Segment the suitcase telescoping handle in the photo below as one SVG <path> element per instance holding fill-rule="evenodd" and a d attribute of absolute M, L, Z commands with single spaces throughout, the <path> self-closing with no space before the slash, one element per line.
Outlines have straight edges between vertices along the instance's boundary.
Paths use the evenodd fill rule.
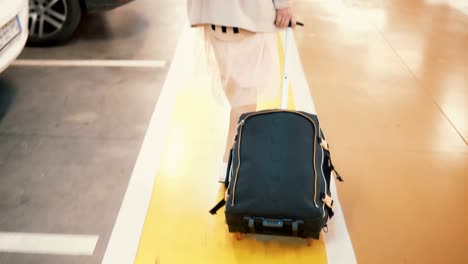
<path fill-rule="evenodd" d="M 303 224 L 303 221 L 296 221 L 288 219 L 270 219 L 258 217 L 244 217 L 244 220 L 247 222 L 250 233 L 257 233 L 257 229 L 259 228 L 263 230 L 267 229 L 280 230 L 285 230 L 290 231 L 293 236 L 298 236 L 299 226 Z"/>
<path fill-rule="evenodd" d="M 282 90 L 281 105 L 281 109 L 287 109 L 288 105 L 288 98 L 289 76 L 289 72 L 288 68 L 289 64 L 289 51 L 291 39 L 293 36 L 293 31 L 291 21 L 289 25 L 286 29 L 283 52 L 284 56 L 284 65 L 282 83 Z M 301 22 L 297 22 L 296 25 L 300 26 L 304 26 L 305 25 Z"/>

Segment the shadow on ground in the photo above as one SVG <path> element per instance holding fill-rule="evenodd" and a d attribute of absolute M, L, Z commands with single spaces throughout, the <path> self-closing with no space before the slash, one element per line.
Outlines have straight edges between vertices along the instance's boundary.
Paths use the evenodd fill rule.
<path fill-rule="evenodd" d="M 4 80 L 0 79 L 0 122 L 1 122 L 8 112 L 12 104 L 15 97 L 15 90 L 12 85 L 8 82 Z"/>

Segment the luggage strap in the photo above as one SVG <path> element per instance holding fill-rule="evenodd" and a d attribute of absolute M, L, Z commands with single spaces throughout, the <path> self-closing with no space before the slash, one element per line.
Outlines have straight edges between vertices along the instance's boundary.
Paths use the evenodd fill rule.
<path fill-rule="evenodd" d="M 326 208 L 328 215 L 330 219 L 334 216 L 334 212 L 331 208 L 327 206 Z"/>
<path fill-rule="evenodd" d="M 327 213 L 330 219 L 334 216 L 333 207 L 334 202 L 332 198 L 327 194 L 326 193 L 322 193 L 321 195 L 322 197 L 322 201 L 323 201 L 325 205 L 325 209 L 327 210 Z"/>
<path fill-rule="evenodd" d="M 227 166 L 225 178 L 224 184 L 225 188 L 228 188 L 230 179 L 230 173 L 232 164 L 233 154 L 233 148 L 232 148 L 229 153 L 228 163 Z"/>
<path fill-rule="evenodd" d="M 225 199 L 223 199 L 219 202 L 218 203 L 218 204 L 209 211 L 212 215 L 216 214 L 219 209 L 223 207 L 226 203 Z"/>
<path fill-rule="evenodd" d="M 332 161 L 330 152 L 329 145 L 325 139 L 321 137 L 317 137 L 317 139 L 319 143 L 326 152 L 328 157 L 329 157 L 330 163 L 330 168 L 332 172 L 334 172 L 335 175 L 337 180 L 341 182 L 343 182 L 344 181 L 342 177 L 339 173 L 335 168 Z M 320 131 L 322 135 L 323 137 L 323 132 L 321 131 Z"/>
<path fill-rule="evenodd" d="M 231 167 L 232 165 L 232 155 L 233 149 L 231 149 L 231 150 L 229 153 L 229 159 L 228 161 L 226 173 L 224 185 L 226 189 L 228 188 L 229 184 Z M 217 213 L 217 211 L 223 207 L 226 203 L 226 199 L 224 198 L 218 202 L 209 212 L 213 215 Z"/>

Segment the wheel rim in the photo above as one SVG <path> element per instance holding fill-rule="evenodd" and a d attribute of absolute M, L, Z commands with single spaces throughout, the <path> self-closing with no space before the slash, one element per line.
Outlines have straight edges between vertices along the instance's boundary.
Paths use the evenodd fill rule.
<path fill-rule="evenodd" d="M 66 20 L 68 14 L 68 10 L 67 5 L 65 0 L 29 0 L 29 36 L 39 38 L 46 38 L 56 33 L 62 29 Z"/>

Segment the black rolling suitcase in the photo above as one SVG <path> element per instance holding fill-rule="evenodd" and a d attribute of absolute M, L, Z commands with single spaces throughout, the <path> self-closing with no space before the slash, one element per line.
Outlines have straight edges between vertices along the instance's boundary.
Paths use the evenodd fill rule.
<path fill-rule="evenodd" d="M 321 130 L 317 116 L 306 112 L 287 110 L 287 89 L 288 85 L 287 62 L 285 55 L 285 70 L 283 82 L 282 108 L 246 113 L 240 117 L 238 125 L 236 139 L 230 155 L 225 183 L 227 189 L 225 198 L 209 212 L 214 215 L 218 209 L 225 205 L 225 212 L 226 222 L 231 233 L 235 233 L 238 239 L 245 233 L 305 237 L 309 245 L 313 239 L 319 239 L 320 233 L 327 223 L 328 219 L 333 216 L 330 183 L 332 172 L 335 172 L 340 181 L 341 178 L 334 169 L 331 161 L 327 143 Z M 292 33 L 292 29 L 287 28 L 285 50 Z"/>

